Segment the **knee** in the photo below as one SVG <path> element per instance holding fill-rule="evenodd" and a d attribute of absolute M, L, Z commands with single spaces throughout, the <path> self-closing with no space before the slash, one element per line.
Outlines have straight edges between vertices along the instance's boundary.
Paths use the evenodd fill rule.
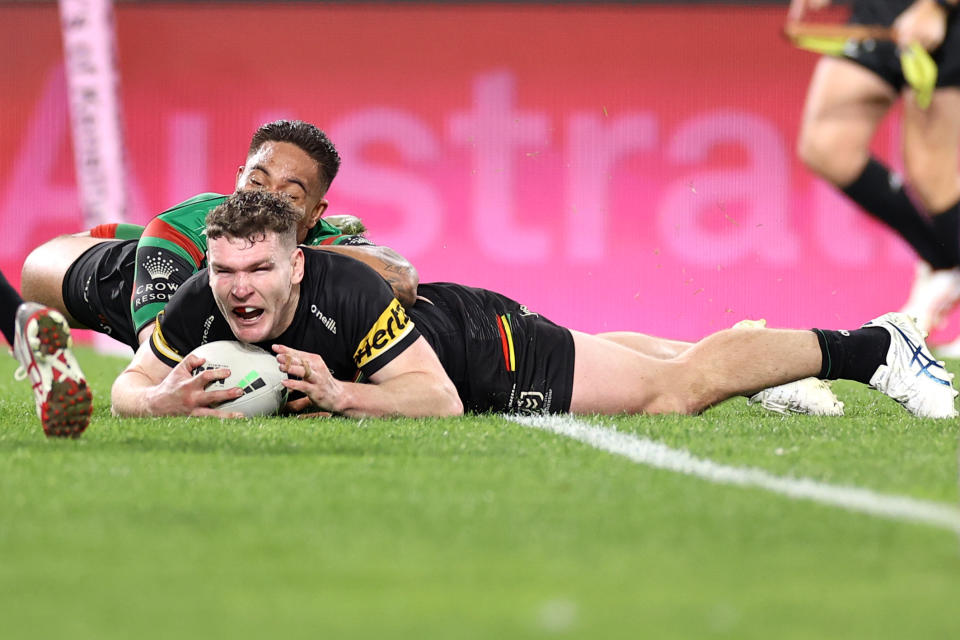
<path fill-rule="evenodd" d="M 812 127 L 804 127 L 799 136 L 796 150 L 798 159 L 808 168 L 822 178 L 837 186 L 844 186 L 854 180 L 868 159 L 868 151 L 852 145 L 829 132 Z"/>
<path fill-rule="evenodd" d="M 801 130 L 797 142 L 796 154 L 799 160 L 807 167 L 817 173 L 823 173 L 822 169 L 826 167 L 831 156 L 831 147 L 830 140 L 825 136 L 819 134 L 816 128 L 805 125 Z"/>
<path fill-rule="evenodd" d="M 61 236 L 35 248 L 27 255 L 21 270 L 21 296 L 25 299 L 39 302 L 53 306 L 60 296 L 59 288 L 62 278 L 62 269 L 69 253 L 59 240 L 67 236 Z"/>
<path fill-rule="evenodd" d="M 805 131 L 799 137 L 797 148 L 797 157 L 806 167 L 823 178 L 835 183 L 839 182 L 838 176 L 840 172 L 839 167 L 843 161 L 838 162 L 838 152 L 828 137 Z"/>
<path fill-rule="evenodd" d="M 26 300 L 36 300 L 38 293 L 37 288 L 42 278 L 41 273 L 44 263 L 44 247 L 41 246 L 34 249 L 30 252 L 25 260 L 21 270 L 21 296 Z"/>
<path fill-rule="evenodd" d="M 656 414 L 698 415 L 713 404 L 706 393 L 694 389 L 677 390 L 661 394 L 654 398 L 648 405 L 646 413 Z"/>

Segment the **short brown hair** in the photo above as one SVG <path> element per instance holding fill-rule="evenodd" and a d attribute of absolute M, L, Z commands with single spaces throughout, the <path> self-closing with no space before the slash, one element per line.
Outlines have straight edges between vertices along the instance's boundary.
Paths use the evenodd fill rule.
<path fill-rule="evenodd" d="M 209 212 L 206 218 L 206 235 L 209 240 L 223 237 L 244 239 L 252 243 L 263 240 L 268 232 L 275 232 L 282 238 L 289 236 L 295 245 L 298 226 L 303 214 L 293 207 L 285 196 L 259 191 L 242 191 L 232 194 L 222 203 Z"/>

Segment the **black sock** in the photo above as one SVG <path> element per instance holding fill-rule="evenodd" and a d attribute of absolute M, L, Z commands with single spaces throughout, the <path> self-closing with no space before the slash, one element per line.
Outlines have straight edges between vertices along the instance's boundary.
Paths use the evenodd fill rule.
<path fill-rule="evenodd" d="M 11 347 L 14 343 L 16 312 L 17 308 L 23 301 L 20 295 L 9 283 L 3 273 L 0 271 L 0 307 L 3 311 L 0 315 L 0 330 Z"/>
<path fill-rule="evenodd" d="M 942 243 L 930 219 L 914 205 L 903 188 L 902 181 L 889 171 L 883 164 L 871 157 L 860 176 L 843 189 L 844 193 L 869 214 L 892 228 L 913 248 L 920 257 L 935 269 L 950 268 L 957 265 L 942 251 Z"/>
<path fill-rule="evenodd" d="M 823 379 L 848 379 L 868 384 L 878 367 L 885 363 L 891 340 L 889 332 L 880 327 L 869 327 L 851 331 L 838 331 L 815 329 L 811 330 L 817 335 L 822 355 L 822 367 L 817 377 Z"/>
<path fill-rule="evenodd" d="M 951 261 L 950 267 L 960 266 L 960 200 L 951 207 L 939 214 L 931 216 L 931 223 L 941 244 L 940 248 L 943 256 Z"/>

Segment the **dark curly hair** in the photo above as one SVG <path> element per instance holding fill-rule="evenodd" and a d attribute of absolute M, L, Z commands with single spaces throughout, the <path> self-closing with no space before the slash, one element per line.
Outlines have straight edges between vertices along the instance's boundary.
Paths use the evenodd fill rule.
<path fill-rule="evenodd" d="M 209 212 L 206 218 L 206 235 L 209 240 L 223 237 L 244 239 L 251 243 L 263 240 L 268 232 L 276 232 L 280 237 L 290 236 L 295 244 L 298 224 L 302 216 L 289 202 L 286 197 L 264 191 L 241 191 L 231 195 L 222 203 Z"/>
<path fill-rule="evenodd" d="M 248 152 L 248 157 L 256 152 L 265 142 L 286 142 L 297 146 L 310 156 L 318 164 L 323 194 L 328 190 L 340 167 L 341 159 L 334 145 L 323 131 L 314 125 L 300 120 L 278 120 L 260 126 L 252 137 Z"/>

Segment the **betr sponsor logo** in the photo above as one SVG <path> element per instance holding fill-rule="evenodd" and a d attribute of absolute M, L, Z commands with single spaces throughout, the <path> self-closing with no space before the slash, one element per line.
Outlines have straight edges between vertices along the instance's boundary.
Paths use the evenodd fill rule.
<path fill-rule="evenodd" d="M 387 350 L 408 332 L 413 326 L 407 317 L 403 308 L 395 298 L 377 320 L 360 343 L 353 357 L 357 366 L 361 367 Z"/>

